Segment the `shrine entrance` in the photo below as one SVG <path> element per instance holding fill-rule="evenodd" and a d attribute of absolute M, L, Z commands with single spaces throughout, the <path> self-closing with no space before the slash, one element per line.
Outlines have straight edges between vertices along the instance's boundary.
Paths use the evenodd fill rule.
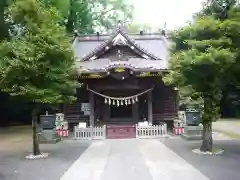
<path fill-rule="evenodd" d="M 116 120 L 114 119 L 118 120 L 118 122 L 124 121 L 125 122 L 132 121 L 132 106 L 130 105 L 126 105 L 128 106 L 110 106 L 110 119 L 112 120 Z"/>

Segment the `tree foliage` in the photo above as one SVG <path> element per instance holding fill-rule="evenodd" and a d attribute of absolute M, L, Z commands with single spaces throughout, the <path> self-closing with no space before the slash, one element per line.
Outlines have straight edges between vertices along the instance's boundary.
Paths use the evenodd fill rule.
<path fill-rule="evenodd" d="M 77 31 L 80 33 L 85 33 L 89 34 L 97 31 L 102 32 L 106 32 L 112 29 L 116 24 L 118 20 L 126 21 L 130 21 L 132 18 L 133 5 L 127 4 L 125 0 L 63 0 L 65 1 L 59 0 L 43 0 L 46 6 L 52 6 L 56 7 L 61 12 L 64 19 L 63 23 L 66 25 L 66 28 L 69 33 L 74 33 L 72 32 Z"/>
<path fill-rule="evenodd" d="M 219 20 L 211 16 L 203 16 L 195 19 L 192 23 L 185 27 L 178 30 L 172 34 L 172 39 L 175 43 L 170 61 L 170 73 L 165 78 L 165 82 L 175 84 L 181 87 L 191 87 L 193 91 L 197 93 L 197 95 L 203 99 L 204 107 L 202 122 L 204 126 L 203 143 L 201 149 L 202 151 L 212 150 L 211 122 L 219 116 L 219 104 L 222 97 L 222 93 L 227 84 L 235 78 L 231 72 L 233 68 L 238 68 L 237 64 L 238 56 L 238 48 L 235 43 L 239 37 L 240 32 L 239 28 L 240 24 L 237 18 L 230 18 L 230 16 L 225 20 Z"/>
<path fill-rule="evenodd" d="M 19 0 L 8 9 L 10 18 L 16 28 L 20 33 L 0 43 L 0 90 L 8 93 L 12 96 L 20 96 L 33 103 L 33 110 L 32 114 L 33 118 L 33 151 L 34 155 L 40 154 L 37 133 L 38 132 L 36 115 L 39 109 L 39 105 L 44 104 L 51 104 L 67 102 L 74 100 L 75 91 L 78 84 L 71 76 L 74 70 L 74 58 L 70 42 L 66 33 L 65 28 L 56 23 L 62 19 L 58 11 L 54 8 L 45 8 L 41 2 L 37 0 Z"/>
<path fill-rule="evenodd" d="M 55 103 L 67 100 L 68 98 L 72 100 L 74 94 L 73 90 L 76 84 L 72 79 L 70 75 L 73 68 L 74 59 L 69 40 L 65 35 L 64 28 L 56 24 L 56 20 L 59 19 L 59 14 L 54 8 L 47 9 L 43 8 L 39 2 L 35 0 L 21 0 L 12 6 L 10 10 L 14 22 L 19 24 L 19 27 L 23 30 L 21 36 L 5 42 L 1 43 L 0 50 L 0 55 L 1 59 L 0 64 L 1 71 L 0 75 L 1 79 L 0 86 L 2 90 L 14 95 L 24 96 L 30 100 L 41 103 Z"/>
<path fill-rule="evenodd" d="M 237 5 L 238 1 L 239 0 L 206 0 L 203 4 L 203 8 L 198 14 L 197 12 L 197 16 L 211 16 L 215 18 L 216 19 L 220 20 L 224 20 L 224 19 L 228 18 L 228 14 L 229 10 L 230 10 Z"/>

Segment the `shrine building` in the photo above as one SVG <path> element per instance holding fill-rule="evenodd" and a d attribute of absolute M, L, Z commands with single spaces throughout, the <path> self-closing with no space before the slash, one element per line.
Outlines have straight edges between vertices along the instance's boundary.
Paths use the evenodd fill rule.
<path fill-rule="evenodd" d="M 73 42 L 73 47 L 76 59 L 75 65 L 79 71 L 77 78 L 83 85 L 77 92 L 77 101 L 71 104 L 66 104 L 62 107 L 65 118 L 68 122 L 70 127 L 84 121 L 90 126 L 110 125 L 119 126 L 123 125 L 128 126 L 133 126 L 142 121 L 147 121 L 151 124 L 158 124 L 161 122 L 167 122 L 168 128 L 172 128 L 173 122 L 177 115 L 178 107 L 178 91 L 172 86 L 165 85 L 162 79 L 164 73 L 168 73 L 168 41 L 164 33 L 159 33 L 147 34 L 142 31 L 137 34 L 131 34 L 127 32 L 127 28 L 120 24 L 115 28 L 111 34 L 78 35 Z"/>

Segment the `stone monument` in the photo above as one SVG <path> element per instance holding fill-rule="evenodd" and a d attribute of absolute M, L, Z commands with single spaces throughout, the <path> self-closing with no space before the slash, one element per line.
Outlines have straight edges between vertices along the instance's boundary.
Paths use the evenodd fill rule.
<path fill-rule="evenodd" d="M 202 132 L 203 128 L 200 123 L 201 120 L 200 115 L 200 109 L 195 106 L 187 106 L 185 109 L 184 114 L 182 111 L 182 117 L 180 118 L 186 118 L 184 119 L 185 123 L 184 132 L 182 135 L 183 138 L 189 140 L 201 140 L 202 138 Z"/>
<path fill-rule="evenodd" d="M 44 144 L 53 144 L 58 142 L 62 139 L 61 138 L 57 136 L 55 125 L 56 116 L 54 115 L 49 115 L 47 112 L 46 115 L 40 115 L 40 127 L 42 131 L 41 132 L 39 136 L 39 143 Z"/>

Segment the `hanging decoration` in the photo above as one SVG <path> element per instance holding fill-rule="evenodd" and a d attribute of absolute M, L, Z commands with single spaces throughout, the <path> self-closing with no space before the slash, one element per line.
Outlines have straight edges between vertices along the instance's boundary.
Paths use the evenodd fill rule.
<path fill-rule="evenodd" d="M 125 101 L 125 105 L 128 105 L 128 102 L 126 98 Z"/>
<path fill-rule="evenodd" d="M 137 102 L 138 102 L 138 97 L 152 90 L 154 88 L 151 88 L 145 91 L 135 95 L 126 97 L 115 97 L 107 96 L 103 94 L 97 92 L 91 89 L 87 88 L 87 89 L 95 94 L 96 94 L 104 98 L 104 101 L 106 104 L 120 106 L 133 104 Z"/>
<path fill-rule="evenodd" d="M 124 104 L 123 105 L 123 101 L 122 99 L 120 105 L 123 106 Z"/>
<path fill-rule="evenodd" d="M 137 103 L 138 101 L 138 97 L 136 95 L 135 100 Z"/>

